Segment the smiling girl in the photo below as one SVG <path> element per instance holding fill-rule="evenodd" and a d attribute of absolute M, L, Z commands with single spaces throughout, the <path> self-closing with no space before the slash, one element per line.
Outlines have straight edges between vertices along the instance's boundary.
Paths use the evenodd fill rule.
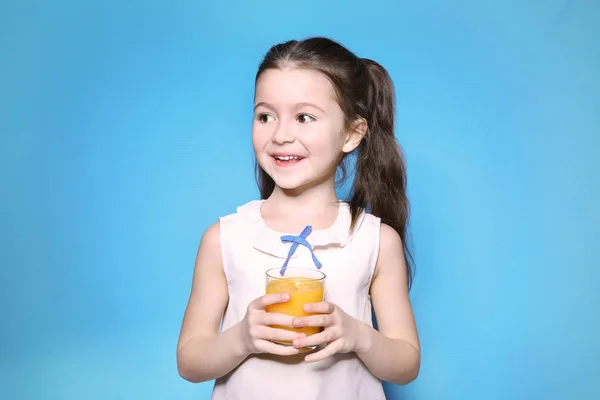
<path fill-rule="evenodd" d="M 416 379 L 420 364 L 420 345 L 408 293 L 412 275 L 412 260 L 406 245 L 409 212 L 404 161 L 394 134 L 394 87 L 386 70 L 373 60 L 360 58 L 341 45 L 327 38 L 311 38 L 301 41 L 289 41 L 270 48 L 256 74 L 252 141 L 256 157 L 261 199 L 240 206 L 235 213 L 223 217 L 204 233 L 197 255 L 191 293 L 182 325 L 177 354 L 179 374 L 191 382 L 215 380 L 213 400 L 262 399 L 313 399 L 374 400 L 385 399 L 381 380 L 403 385 Z M 325 301 L 305 305 L 303 310 L 312 315 L 300 317 L 265 311 L 268 306 L 289 301 L 289 294 L 265 294 L 265 270 L 285 265 L 314 268 L 326 274 Z M 349 201 L 338 200 L 336 192 L 336 174 L 351 153 L 356 154 L 355 176 Z M 287 328 L 320 327 L 321 332 L 309 336 Z M 375 311 L 378 329 L 372 326 L 371 308 Z M 311 352 L 300 352 L 307 347 L 315 347 Z"/>

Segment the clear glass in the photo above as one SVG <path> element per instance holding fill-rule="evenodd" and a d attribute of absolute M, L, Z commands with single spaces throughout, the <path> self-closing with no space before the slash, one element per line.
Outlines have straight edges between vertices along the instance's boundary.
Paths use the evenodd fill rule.
<path fill-rule="evenodd" d="M 295 267 L 288 267 L 283 276 L 280 274 L 281 268 L 275 268 L 266 271 L 266 294 L 270 294 L 289 293 L 290 299 L 288 302 L 267 306 L 266 311 L 286 314 L 298 317 L 303 317 L 313 314 L 304 312 L 303 305 L 310 303 L 316 303 L 324 301 L 324 291 L 326 275 L 322 272 L 315 269 Z M 273 327 L 304 333 L 308 336 L 321 332 L 322 327 L 305 327 L 297 328 L 278 326 Z M 289 345 L 292 343 L 286 342 L 277 342 L 281 344 Z"/>

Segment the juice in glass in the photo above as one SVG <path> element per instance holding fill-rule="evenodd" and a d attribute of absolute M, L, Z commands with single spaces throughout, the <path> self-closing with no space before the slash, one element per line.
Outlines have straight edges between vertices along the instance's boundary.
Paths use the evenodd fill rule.
<path fill-rule="evenodd" d="M 296 268 L 288 267 L 282 277 L 280 273 L 280 268 L 271 269 L 266 272 L 266 294 L 289 293 L 290 297 L 289 301 L 285 303 L 271 305 L 266 307 L 266 312 L 274 312 L 286 314 L 298 317 L 308 316 L 313 314 L 304 312 L 303 307 L 305 304 L 322 302 L 324 299 L 324 292 L 325 274 L 314 269 L 304 268 Z M 277 326 L 272 327 L 303 333 L 307 336 L 321 332 L 322 327 L 304 327 L 298 328 Z M 291 345 L 290 342 L 282 341 L 278 341 L 279 344 Z"/>

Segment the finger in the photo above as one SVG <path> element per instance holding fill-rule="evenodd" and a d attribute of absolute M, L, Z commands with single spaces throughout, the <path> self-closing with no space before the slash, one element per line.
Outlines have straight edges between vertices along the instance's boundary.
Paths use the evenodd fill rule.
<path fill-rule="evenodd" d="M 289 355 L 294 355 L 299 353 L 299 349 L 292 346 L 288 346 L 277 344 L 266 340 L 262 340 L 257 344 L 257 349 L 262 353 L 266 353 L 284 356 Z"/>
<path fill-rule="evenodd" d="M 253 309 L 263 309 L 270 305 L 288 302 L 290 299 L 289 293 L 279 293 L 277 294 L 267 294 L 260 297 L 254 300 L 250 305 Z"/>
<path fill-rule="evenodd" d="M 315 353 L 310 354 L 305 357 L 305 362 L 310 363 L 320 361 L 339 352 L 341 345 L 339 341 L 334 341 L 321 350 Z"/>
<path fill-rule="evenodd" d="M 276 325 L 289 327 L 293 327 L 293 322 L 295 317 L 287 314 L 278 313 L 272 312 L 266 312 L 261 314 L 261 315 L 257 317 L 257 323 L 261 325 Z"/>
<path fill-rule="evenodd" d="M 305 304 L 303 308 L 305 312 L 314 313 L 330 314 L 334 312 L 335 310 L 335 305 L 331 303 L 327 302 L 321 302 L 317 303 L 311 303 Z"/>
<path fill-rule="evenodd" d="M 293 341 L 293 346 L 299 348 L 317 346 L 324 344 L 327 344 L 334 341 L 338 339 L 331 330 L 325 330 L 319 333 L 307 336 L 303 338 L 298 338 Z"/>
<path fill-rule="evenodd" d="M 298 339 L 303 339 L 307 336 L 303 333 L 301 333 L 284 329 L 271 327 L 267 326 L 261 326 L 256 328 L 256 333 L 254 337 L 260 340 L 279 341 L 283 341 L 292 343 Z"/>
<path fill-rule="evenodd" d="M 307 326 L 310 327 L 328 327 L 334 325 L 334 320 L 331 314 L 319 314 L 305 317 L 299 317 L 293 318 L 292 326 L 298 328 Z"/>

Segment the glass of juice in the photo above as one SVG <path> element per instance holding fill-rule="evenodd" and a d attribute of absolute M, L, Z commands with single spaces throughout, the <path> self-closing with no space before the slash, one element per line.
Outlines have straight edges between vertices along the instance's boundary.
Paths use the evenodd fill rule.
<path fill-rule="evenodd" d="M 266 294 L 289 293 L 290 297 L 289 301 L 285 303 L 271 305 L 266 307 L 266 312 L 274 312 L 286 314 L 298 317 L 308 316 L 313 314 L 304 312 L 303 307 L 305 304 L 322 302 L 324 299 L 324 294 L 325 274 L 315 269 L 288 267 L 283 276 L 280 274 L 281 268 L 275 268 L 266 271 Z M 303 333 L 307 336 L 321 332 L 322 327 L 304 327 L 298 328 L 277 326 L 272 327 Z M 278 341 L 278 344 L 291 345 L 291 342 L 283 341 Z"/>

